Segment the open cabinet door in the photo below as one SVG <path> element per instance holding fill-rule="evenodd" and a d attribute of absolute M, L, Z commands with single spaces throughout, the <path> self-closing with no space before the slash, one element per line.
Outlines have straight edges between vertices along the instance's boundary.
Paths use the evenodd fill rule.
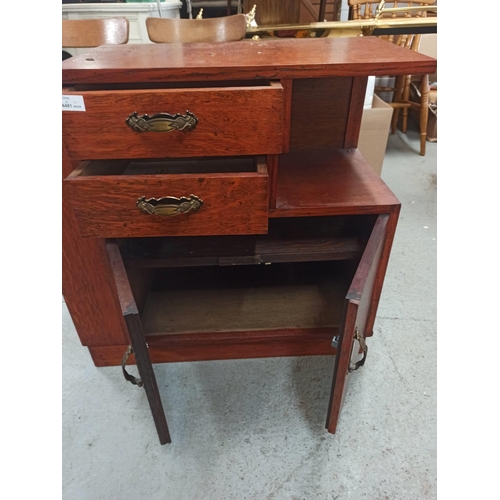
<path fill-rule="evenodd" d="M 131 345 L 125 354 L 122 367 L 126 380 L 145 389 L 159 438 L 161 444 L 171 443 L 171 440 L 154 372 L 150 359 L 147 345 L 138 309 L 131 290 L 128 278 L 118 245 L 114 240 L 106 240 L 106 248 L 114 278 L 119 301 L 130 338 Z M 124 367 L 127 355 L 134 352 L 138 370 L 141 378 L 137 379 L 127 373 Z"/>
<path fill-rule="evenodd" d="M 376 277 L 381 261 L 388 228 L 389 215 L 380 215 L 377 219 L 345 299 L 344 312 L 340 333 L 333 341 L 333 345 L 337 348 L 326 426 L 330 433 L 335 433 L 339 416 L 350 375 L 365 363 L 367 349 L 364 337 L 372 332 L 365 332 L 370 311 L 378 304 L 373 300 Z"/>

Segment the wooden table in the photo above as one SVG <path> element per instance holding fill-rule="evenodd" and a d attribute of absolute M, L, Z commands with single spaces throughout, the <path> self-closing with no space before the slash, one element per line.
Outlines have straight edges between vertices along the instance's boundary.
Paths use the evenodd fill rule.
<path fill-rule="evenodd" d="M 88 348 L 96 366 L 119 366 L 130 344 L 148 397 L 161 443 L 171 442 L 151 363 L 242 358 L 336 354 L 330 402 L 325 401 L 327 430 L 335 432 L 347 380 L 367 359 L 366 337 L 371 337 L 400 207 L 398 200 L 356 149 L 368 75 L 434 73 L 436 60 L 374 38 L 336 38 L 332 39 L 253 41 L 219 44 L 107 46 L 63 62 L 63 230 L 63 294 L 81 341 Z M 125 378 L 137 383 L 128 373 L 123 362 Z"/>

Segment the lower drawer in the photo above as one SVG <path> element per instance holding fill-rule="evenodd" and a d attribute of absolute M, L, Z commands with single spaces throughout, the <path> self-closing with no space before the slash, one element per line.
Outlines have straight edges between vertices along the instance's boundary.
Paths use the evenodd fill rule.
<path fill-rule="evenodd" d="M 240 157 L 169 161 L 94 161 L 85 163 L 66 178 L 63 184 L 63 193 L 69 200 L 78 223 L 82 236 L 108 238 L 156 236 L 188 236 L 237 234 L 263 234 L 267 232 L 268 222 L 268 174 L 264 157 Z"/>

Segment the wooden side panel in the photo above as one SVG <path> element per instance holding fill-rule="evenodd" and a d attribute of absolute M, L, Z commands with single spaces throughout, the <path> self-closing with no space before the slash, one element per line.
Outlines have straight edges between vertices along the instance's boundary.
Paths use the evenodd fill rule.
<path fill-rule="evenodd" d="M 64 95 L 82 95 L 85 106 L 85 112 L 63 111 L 63 127 L 68 153 L 72 159 L 95 159 L 210 156 L 276 154 L 282 151 L 283 137 L 283 88 L 277 84 L 271 86 L 192 89 L 117 90 L 113 91 L 63 91 Z M 126 124 L 127 118 L 136 111 L 139 116 L 153 116 L 161 113 L 186 115 L 187 110 L 195 115 L 199 123 L 191 130 L 160 132 L 136 132 Z"/>
<path fill-rule="evenodd" d="M 344 146 L 353 82 L 353 78 L 334 77 L 336 78 L 310 79 L 300 79 L 294 80 L 293 85 L 291 112 L 290 141 L 290 151 L 327 147 L 335 148 Z"/>
<path fill-rule="evenodd" d="M 193 175 L 189 174 L 157 175 L 142 176 L 136 175 L 85 177 L 72 177 L 64 182 L 66 195 L 71 198 L 71 204 L 83 235 L 87 237 L 100 237 L 111 238 L 157 236 L 191 236 L 222 234 L 262 234 L 267 232 L 268 220 L 268 173 L 257 172 L 253 173 Z M 139 198 L 189 197 L 192 193 L 204 201 L 202 206 L 199 210 L 171 217 L 146 214 L 137 209 L 136 203 Z"/>
<path fill-rule="evenodd" d="M 368 77 L 357 77 L 353 79 L 353 83 L 350 101 L 349 114 L 346 129 L 344 148 L 348 149 L 357 147 L 358 142 L 363 110 Z"/>
<path fill-rule="evenodd" d="M 378 266 L 373 289 L 371 301 L 365 328 L 365 337 L 372 336 L 377 311 L 380 298 L 385 277 L 396 229 L 397 224 L 400 212 L 400 205 L 395 205 L 391 211 L 387 225 L 387 232 L 385 241 L 379 266 Z"/>
<path fill-rule="evenodd" d="M 291 116 L 292 103 L 293 89 L 293 79 L 282 79 L 280 82 L 283 88 L 284 96 L 284 114 L 283 137 L 283 153 L 288 153 L 290 149 L 290 138 Z"/>
<path fill-rule="evenodd" d="M 381 261 L 384 244 L 387 233 L 388 215 L 382 215 L 378 218 L 359 265 L 346 298 L 344 320 L 340 330 L 329 405 L 326 426 L 330 433 L 335 433 L 348 382 L 350 364 L 358 358 L 358 350 L 353 345 L 359 346 L 358 342 L 354 340 L 355 330 L 364 338 L 376 279 Z"/>
<path fill-rule="evenodd" d="M 267 155 L 267 163 L 269 179 L 269 209 L 276 209 L 277 189 L 278 179 L 279 159 L 279 155 Z"/>
<path fill-rule="evenodd" d="M 103 240 L 93 239 L 83 239 L 80 234 L 78 226 L 68 202 L 63 192 L 62 225 L 62 282 L 65 301 L 80 339 L 83 345 L 92 346 L 118 345 L 128 343 L 128 336 L 115 289 L 113 278 L 104 246 Z M 68 175 L 71 171 L 73 165 L 63 150 L 63 174 Z"/>

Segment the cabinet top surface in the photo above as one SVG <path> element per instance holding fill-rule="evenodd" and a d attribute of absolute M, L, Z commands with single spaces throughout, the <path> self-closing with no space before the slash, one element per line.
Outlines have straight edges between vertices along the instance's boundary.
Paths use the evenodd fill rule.
<path fill-rule="evenodd" d="M 64 61 L 62 67 L 62 81 L 66 84 L 89 83 L 130 83 L 176 81 L 190 81 L 267 78 L 303 78 L 337 76 L 381 76 L 389 74 L 414 74 L 435 73 L 437 60 L 374 37 L 345 37 L 301 40 L 293 39 L 279 39 L 208 44 L 132 44 L 116 46 L 103 46 Z"/>

